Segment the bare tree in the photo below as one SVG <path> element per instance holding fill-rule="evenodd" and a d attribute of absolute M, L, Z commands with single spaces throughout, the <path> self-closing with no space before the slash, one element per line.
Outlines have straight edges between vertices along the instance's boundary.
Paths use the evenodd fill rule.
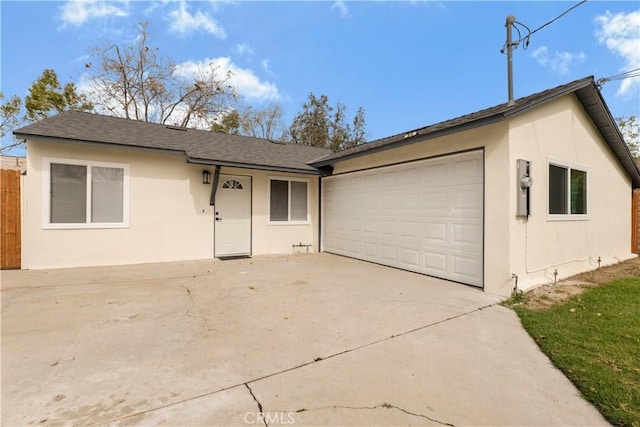
<path fill-rule="evenodd" d="M 219 66 L 212 63 L 206 67 L 195 70 L 187 70 L 178 66 L 168 57 L 162 55 L 157 48 L 150 47 L 146 23 L 139 23 L 139 35 L 132 44 L 122 45 L 114 44 L 104 48 L 94 48 L 92 52 L 96 63 L 88 63 L 91 99 L 98 109 L 116 116 L 143 121 L 195 127 L 210 128 L 228 108 L 237 97 L 237 92 L 230 82 L 232 75 L 231 71 L 222 72 Z"/>
<path fill-rule="evenodd" d="M 213 130 L 271 140 L 283 140 L 284 126 L 282 119 L 283 115 L 281 104 L 274 103 L 262 108 L 256 108 L 249 106 L 242 108 L 232 110 L 223 115 L 217 123 L 213 126 Z"/>
<path fill-rule="evenodd" d="M 283 113 L 282 108 L 279 104 L 271 104 L 264 108 L 256 108 L 248 107 L 240 116 L 240 127 L 242 130 L 242 134 L 250 136 L 272 140 L 278 140 L 283 138 L 284 126 L 282 120 Z"/>

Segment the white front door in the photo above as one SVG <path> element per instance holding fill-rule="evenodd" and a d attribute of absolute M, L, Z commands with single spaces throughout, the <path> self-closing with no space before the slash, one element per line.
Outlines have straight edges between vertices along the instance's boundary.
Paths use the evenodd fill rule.
<path fill-rule="evenodd" d="M 215 227 L 214 252 L 215 257 L 251 255 L 251 177 L 225 175 L 221 174 L 215 199 L 214 214 Z"/>

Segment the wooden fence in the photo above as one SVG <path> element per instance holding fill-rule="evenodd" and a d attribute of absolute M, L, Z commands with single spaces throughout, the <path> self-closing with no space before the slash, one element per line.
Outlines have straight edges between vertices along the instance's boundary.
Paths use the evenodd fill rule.
<path fill-rule="evenodd" d="M 21 172 L 17 170 L 2 169 L 0 177 L 0 224 L 0 268 L 5 269 L 19 269 L 21 266 L 21 227 L 20 208 L 21 204 L 20 189 L 20 176 Z"/>

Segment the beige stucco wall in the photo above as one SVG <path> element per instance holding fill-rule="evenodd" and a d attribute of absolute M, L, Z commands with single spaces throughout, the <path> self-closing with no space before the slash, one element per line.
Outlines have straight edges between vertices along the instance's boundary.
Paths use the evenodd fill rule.
<path fill-rule="evenodd" d="M 511 288 L 511 280 L 509 268 L 509 194 L 509 169 L 505 167 L 509 156 L 507 140 L 508 123 L 495 124 L 410 145 L 340 162 L 334 165 L 334 174 L 369 168 L 472 149 L 484 148 L 485 171 L 484 258 L 484 288 L 486 292 L 507 296 Z"/>
<path fill-rule="evenodd" d="M 27 174 L 24 193 L 25 201 L 23 251 L 23 267 L 27 269 L 120 264 L 211 258 L 213 254 L 212 239 L 213 231 L 212 208 L 208 206 L 209 187 L 202 184 L 201 167 L 186 164 L 183 156 L 151 152 L 97 147 L 77 144 L 64 144 L 29 141 Z M 43 224 L 43 213 L 48 207 L 44 205 L 43 193 L 44 187 L 43 166 L 45 157 L 124 163 L 130 166 L 130 203 L 129 226 L 125 228 L 83 229 L 44 229 Z"/>
<path fill-rule="evenodd" d="M 516 199 L 512 197 L 509 210 L 509 225 L 511 237 L 510 271 L 518 276 L 519 288 L 526 289 L 539 284 L 553 282 L 556 269 L 559 278 L 596 268 L 600 257 L 602 265 L 608 265 L 632 257 L 630 245 L 631 225 L 631 185 L 630 180 L 574 96 L 569 95 L 510 120 L 509 181 L 510 186 L 509 193 L 515 195 L 517 190 L 516 159 L 523 159 L 531 161 L 533 185 L 530 191 L 532 215 L 527 221 L 516 217 Z M 587 170 L 587 182 L 588 218 L 584 220 L 552 220 L 547 217 L 548 191 L 547 167 L 549 159 L 566 163 Z"/>
<path fill-rule="evenodd" d="M 214 235 L 213 207 L 209 206 L 211 186 L 202 184 L 202 170 L 206 168 L 213 172 L 214 168 L 186 163 L 184 156 L 147 151 L 107 148 L 89 145 L 28 141 L 27 174 L 24 187 L 23 232 L 23 268 L 29 269 L 126 264 L 212 258 Z M 47 209 L 43 195 L 44 184 L 43 167 L 45 157 L 120 163 L 128 164 L 130 176 L 129 226 L 125 228 L 83 229 L 47 229 L 43 225 L 43 210 Z M 292 243 L 312 244 L 312 251 L 317 248 L 318 181 L 316 177 L 239 169 L 222 168 L 222 173 L 248 175 L 252 176 L 252 251 L 254 255 L 293 252 Z M 303 225 L 268 225 L 266 216 L 268 176 L 285 176 L 309 179 L 311 223 Z"/>
<path fill-rule="evenodd" d="M 318 234 L 317 230 L 318 218 L 318 178 L 315 176 L 287 173 L 256 170 L 250 171 L 243 169 L 230 168 L 222 167 L 221 174 L 235 175 L 252 175 L 252 234 L 253 238 L 252 247 L 252 254 L 257 255 L 273 254 L 306 253 L 306 248 L 293 248 L 292 244 L 311 244 L 309 252 L 316 252 L 318 247 Z M 308 184 L 308 207 L 311 219 L 310 224 L 269 224 L 268 217 L 268 195 L 269 177 L 285 177 L 306 180 Z"/>

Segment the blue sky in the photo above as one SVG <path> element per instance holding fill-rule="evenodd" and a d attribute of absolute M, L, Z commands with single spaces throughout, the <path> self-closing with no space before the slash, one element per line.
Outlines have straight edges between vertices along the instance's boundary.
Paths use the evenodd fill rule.
<path fill-rule="evenodd" d="M 455 117 L 507 101 L 506 56 L 499 52 L 505 41 L 505 17 L 510 14 L 533 30 L 578 2 L 397 1 L 393 2 L 337 1 L 294 2 L 198 1 L 126 1 L 47 2 L 1 0 L 1 90 L 6 98 L 15 94 L 23 98 L 32 82 L 47 68 L 55 69 L 62 83 L 75 82 L 81 86 L 91 47 L 130 41 L 136 36 L 136 22 L 149 21 L 150 44 L 179 63 L 192 66 L 213 62 L 234 72 L 234 83 L 249 104 L 259 107 L 275 101 L 282 105 L 287 123 L 300 109 L 309 92 L 328 95 L 331 102 L 345 103 L 350 118 L 360 105 L 366 110 L 368 137 L 372 140 Z M 514 53 L 515 97 L 523 96 L 590 75 L 602 78 L 640 67 L 640 7 L 638 2 L 589 1 L 533 35 L 527 50 L 521 46 Z M 640 114 L 640 78 L 605 83 L 602 92 L 614 116 Z"/>

